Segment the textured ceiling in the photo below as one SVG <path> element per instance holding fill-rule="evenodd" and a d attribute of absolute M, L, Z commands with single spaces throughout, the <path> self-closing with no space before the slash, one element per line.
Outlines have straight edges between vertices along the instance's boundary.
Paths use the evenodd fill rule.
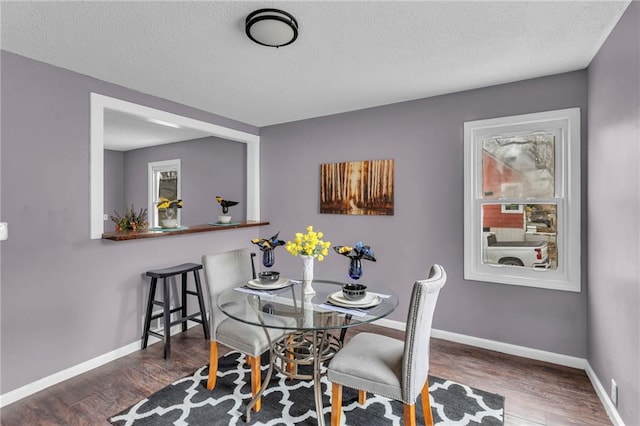
<path fill-rule="evenodd" d="M 178 2 L 1 2 L 2 49 L 256 126 L 269 125 L 586 68 L 630 1 L 472 2 L 309 2 L 182 1 Z M 300 36 L 294 44 L 278 49 L 253 44 L 244 34 L 244 19 L 253 9 L 276 6 L 293 14 L 299 22 Z"/>

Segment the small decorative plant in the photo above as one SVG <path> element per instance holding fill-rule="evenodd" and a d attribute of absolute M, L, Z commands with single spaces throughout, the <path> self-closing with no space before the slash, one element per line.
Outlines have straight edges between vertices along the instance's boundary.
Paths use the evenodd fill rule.
<path fill-rule="evenodd" d="M 216 196 L 216 200 L 221 206 L 223 215 L 218 215 L 218 223 L 231 223 L 231 216 L 227 214 L 229 207 L 239 204 L 235 201 L 224 200 L 222 196 Z"/>
<path fill-rule="evenodd" d="M 285 242 L 278 239 L 279 232 L 274 235 L 268 239 L 262 239 L 258 238 L 251 240 L 252 243 L 257 245 L 264 255 L 262 260 L 265 267 L 271 267 L 275 262 L 275 258 L 273 250 L 277 247 L 285 244 Z"/>
<path fill-rule="evenodd" d="M 230 207 L 238 204 L 238 202 L 234 201 L 225 200 L 220 196 L 216 196 L 216 198 L 217 202 L 221 205 L 223 214 L 226 215 L 228 214 L 228 208 Z"/>
<path fill-rule="evenodd" d="M 353 246 L 335 246 L 334 250 L 338 253 L 351 259 L 350 260 L 348 275 L 352 280 L 357 280 L 362 276 L 363 272 L 361 261 L 363 259 L 375 262 L 376 260 L 373 251 L 369 245 L 365 245 L 360 241 Z"/>
<path fill-rule="evenodd" d="M 372 261 L 376 261 L 373 251 L 369 245 L 365 245 L 359 240 L 354 247 L 344 245 L 342 246 L 334 246 L 334 250 L 338 253 L 347 257 L 351 259 L 363 259 Z"/>
<path fill-rule="evenodd" d="M 164 197 L 160 197 L 156 207 L 160 210 L 161 210 L 173 208 L 182 208 L 183 204 L 182 200 L 180 199 L 170 200 Z"/>
<path fill-rule="evenodd" d="M 285 247 L 288 252 L 295 256 L 299 255 L 317 257 L 318 261 L 322 261 L 327 254 L 328 256 L 328 250 L 332 244 L 328 241 L 326 242 L 320 239 L 324 236 L 322 232 L 313 230 L 313 226 L 310 225 L 306 227 L 307 232 L 306 234 L 296 233 L 294 241 L 287 241 Z"/>
<path fill-rule="evenodd" d="M 159 219 L 163 228 L 174 228 L 178 227 L 178 219 L 176 213 L 178 208 L 182 208 L 184 202 L 180 199 L 170 200 L 164 197 L 160 197 L 158 202 L 156 206 L 159 212 L 163 212 L 164 213 L 163 217 L 159 215 Z"/>
<path fill-rule="evenodd" d="M 123 215 L 121 215 L 114 209 L 114 214 L 109 217 L 116 225 L 116 232 L 127 231 L 133 231 L 146 229 L 148 225 L 147 218 L 147 208 L 142 208 L 137 212 L 132 204 L 131 207 L 126 209 Z"/>

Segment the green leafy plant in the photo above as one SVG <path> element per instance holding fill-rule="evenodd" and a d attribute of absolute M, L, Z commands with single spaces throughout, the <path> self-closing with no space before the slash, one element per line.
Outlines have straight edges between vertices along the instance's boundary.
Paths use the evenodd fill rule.
<path fill-rule="evenodd" d="M 120 215 L 115 209 L 114 214 L 109 217 L 116 225 L 116 232 L 125 231 L 133 231 L 146 229 L 148 225 L 147 216 L 147 208 L 142 208 L 137 212 L 132 204 L 131 207 L 126 209 L 124 214 Z"/>

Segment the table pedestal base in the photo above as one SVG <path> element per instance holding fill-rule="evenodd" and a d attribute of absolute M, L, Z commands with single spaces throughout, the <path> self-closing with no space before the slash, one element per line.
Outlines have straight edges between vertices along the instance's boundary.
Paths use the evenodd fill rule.
<path fill-rule="evenodd" d="M 332 358 L 341 346 L 341 341 L 326 330 L 315 330 L 313 331 L 291 333 L 270 344 L 270 365 L 260 390 L 247 406 L 246 412 L 247 422 L 249 422 L 251 410 L 261 396 L 270 380 L 274 368 L 279 372 L 291 379 L 314 380 L 314 394 L 317 422 L 319 426 L 324 426 L 324 419 L 321 387 L 322 363 Z M 312 366 L 312 374 L 301 373 L 298 367 L 302 366 Z"/>

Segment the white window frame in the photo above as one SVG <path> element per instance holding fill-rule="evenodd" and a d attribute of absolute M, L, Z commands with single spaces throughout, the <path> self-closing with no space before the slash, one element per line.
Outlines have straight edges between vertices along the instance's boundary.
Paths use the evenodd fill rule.
<path fill-rule="evenodd" d="M 581 144 L 579 107 L 559 110 L 467 122 L 464 125 L 464 163 L 465 167 L 464 224 L 464 279 L 575 292 L 581 292 L 581 260 L 580 253 L 581 205 L 580 150 Z M 546 269 L 488 264 L 482 262 L 483 251 L 482 205 L 498 203 L 523 205 L 532 203 L 557 204 L 557 247 L 559 260 L 557 269 Z M 556 133 L 555 148 L 555 196 L 551 198 L 537 198 L 533 200 L 525 198 L 482 198 L 482 141 L 490 137 L 523 135 L 542 131 Z"/>
<path fill-rule="evenodd" d="M 171 160 L 167 160 L 148 163 L 148 216 L 150 220 L 149 226 L 152 228 L 159 227 L 159 213 L 156 207 L 159 201 L 158 195 L 159 193 L 159 180 L 156 178 L 160 172 L 175 171 L 178 177 L 177 182 L 177 199 L 181 199 L 181 185 L 182 181 L 181 168 L 181 159 L 173 159 Z M 177 218 L 179 225 L 181 222 L 181 209 L 177 209 Z"/>

